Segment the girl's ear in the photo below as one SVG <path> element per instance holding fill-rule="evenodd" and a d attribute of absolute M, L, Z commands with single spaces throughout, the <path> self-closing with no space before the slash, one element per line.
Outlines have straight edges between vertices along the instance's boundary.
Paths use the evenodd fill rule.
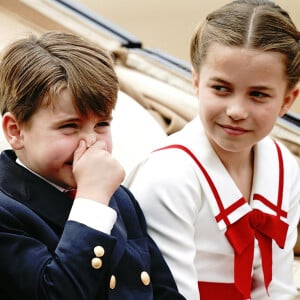
<path fill-rule="evenodd" d="M 295 88 L 289 91 L 285 97 L 282 105 L 281 108 L 279 115 L 280 117 L 287 113 L 298 96 L 299 94 L 299 87 L 295 87 Z"/>
<path fill-rule="evenodd" d="M 199 75 L 194 69 L 193 67 L 192 70 L 192 82 L 196 96 L 198 94 L 199 88 Z"/>
<path fill-rule="evenodd" d="M 8 112 L 3 115 L 2 120 L 2 129 L 7 141 L 14 150 L 19 150 L 23 148 L 23 140 L 21 132 L 21 128 L 19 123 L 13 114 L 9 112 Z"/>

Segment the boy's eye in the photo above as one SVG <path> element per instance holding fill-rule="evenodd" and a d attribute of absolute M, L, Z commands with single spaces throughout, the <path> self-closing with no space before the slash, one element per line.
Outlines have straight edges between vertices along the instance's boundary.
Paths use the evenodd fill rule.
<path fill-rule="evenodd" d="M 78 124 L 74 123 L 68 123 L 61 125 L 59 128 L 63 134 L 69 135 L 74 133 L 78 131 Z"/>
<path fill-rule="evenodd" d="M 76 128 L 79 126 L 75 123 L 68 123 L 63 125 L 59 128 Z"/>
<path fill-rule="evenodd" d="M 103 122 L 98 122 L 97 125 L 99 127 L 103 127 L 110 126 L 110 122 L 108 121 L 101 121 Z"/>

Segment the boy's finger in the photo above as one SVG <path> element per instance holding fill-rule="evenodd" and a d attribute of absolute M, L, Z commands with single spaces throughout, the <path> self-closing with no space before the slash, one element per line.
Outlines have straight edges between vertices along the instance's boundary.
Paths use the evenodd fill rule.
<path fill-rule="evenodd" d="M 73 162 L 74 162 L 78 161 L 85 152 L 87 148 L 86 144 L 84 140 L 80 140 L 79 144 L 77 148 L 74 152 Z"/>

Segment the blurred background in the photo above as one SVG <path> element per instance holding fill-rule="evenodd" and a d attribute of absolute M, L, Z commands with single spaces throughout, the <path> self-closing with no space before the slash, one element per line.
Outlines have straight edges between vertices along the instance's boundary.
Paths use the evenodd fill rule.
<path fill-rule="evenodd" d="M 76 32 L 96 41 L 105 48 L 115 50 L 120 48 L 120 44 L 111 38 L 106 39 L 99 32 L 99 28 L 92 24 L 68 7 L 78 8 L 78 12 L 86 11 L 89 16 L 99 17 L 116 29 L 128 34 L 141 43 L 141 48 L 162 52 L 184 63 L 187 70 L 189 70 L 189 46 L 190 38 L 197 24 L 203 21 L 208 13 L 229 2 L 229 0 L 142 0 L 111 0 L 107 1 L 101 0 L 0 0 L 0 50 L 8 43 L 23 35 L 27 35 L 29 32 L 38 33 L 48 30 L 64 30 Z M 300 0 L 277 0 L 276 3 L 283 7 L 290 14 L 296 25 L 300 30 Z M 300 114 L 300 97 L 293 106 L 291 111 Z M 153 64 L 150 64 L 139 71 L 152 71 Z M 130 55 L 126 62 L 128 67 L 132 60 L 135 55 Z"/>
<path fill-rule="evenodd" d="M 88 38 L 114 53 L 117 62 L 116 69 L 120 83 L 120 91 L 113 123 L 114 154 L 124 166 L 126 170 L 130 170 L 153 149 L 154 145 L 168 134 L 179 129 L 197 113 L 198 102 L 195 96 L 191 85 L 189 67 L 189 41 L 196 25 L 203 20 L 208 13 L 230 0 L 95 0 L 0 0 L 0 51 L 9 43 L 29 33 L 40 33 L 50 30 L 59 30 L 73 32 Z M 291 110 L 291 118 L 287 120 L 280 117 L 272 134 L 275 138 L 284 142 L 300 161 L 300 96 Z M 139 41 L 143 44 L 133 49 L 103 32 L 101 26 L 81 14 L 85 11 L 90 15 L 99 16 L 114 27 L 134 37 L 134 40 Z M 288 11 L 296 25 L 300 30 L 300 0 L 278 0 L 275 2 Z M 182 62 L 184 67 L 179 69 L 176 64 L 166 64 L 165 60 L 156 60 L 144 49 L 158 50 Z M 300 290 L 300 260 L 299 265 L 295 265 L 294 273 L 297 284 Z M 0 151 L 9 146 L 0 129 Z M 300 255 L 300 243 L 297 250 Z"/>
<path fill-rule="evenodd" d="M 128 0 L 111 0 L 107 1 L 101 0 L 76 0 L 79 4 L 84 6 L 131 34 L 141 41 L 144 48 L 157 49 L 167 53 L 183 61 L 189 62 L 189 41 L 194 29 L 198 23 L 202 21 L 209 12 L 229 2 L 228 0 L 212 0 L 208 1 L 200 0 Z M 279 0 L 274 1 L 283 8 L 288 11 L 296 26 L 300 29 L 300 0 Z M 293 105 L 293 110 L 300 114 L 300 99 Z"/>
<path fill-rule="evenodd" d="M 128 0 L 77 0 L 77 2 L 83 5 L 132 34 L 142 41 L 144 47 L 158 49 L 162 50 L 183 60 L 189 60 L 189 40 L 192 33 L 197 24 L 204 19 L 209 12 L 231 1 L 228 0 Z M 297 27 L 300 28 L 300 0 L 279 0 L 274 1 L 289 12 Z"/>

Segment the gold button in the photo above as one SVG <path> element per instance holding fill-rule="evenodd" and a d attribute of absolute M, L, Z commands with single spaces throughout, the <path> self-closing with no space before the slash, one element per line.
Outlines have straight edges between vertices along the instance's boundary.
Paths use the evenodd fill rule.
<path fill-rule="evenodd" d="M 98 269 L 102 267 L 102 260 L 99 258 L 96 257 L 91 260 L 91 264 L 94 269 Z"/>
<path fill-rule="evenodd" d="M 103 247 L 101 246 L 96 246 L 94 249 L 94 253 L 96 257 L 102 257 L 104 255 L 105 251 Z"/>
<path fill-rule="evenodd" d="M 110 289 L 114 289 L 116 286 L 116 277 L 113 275 L 112 275 L 110 280 L 110 284 L 109 285 Z"/>
<path fill-rule="evenodd" d="M 145 271 L 144 271 L 142 272 L 141 273 L 141 279 L 142 283 L 146 286 L 150 284 L 150 278 L 149 274 Z"/>

